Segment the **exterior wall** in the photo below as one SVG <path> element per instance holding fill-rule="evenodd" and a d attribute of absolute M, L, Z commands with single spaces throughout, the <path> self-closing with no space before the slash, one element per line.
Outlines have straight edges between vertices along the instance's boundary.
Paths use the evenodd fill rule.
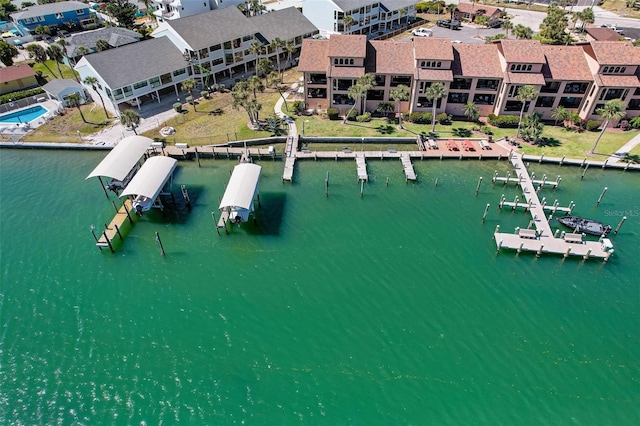
<path fill-rule="evenodd" d="M 154 14 L 160 20 L 166 19 L 167 20 L 172 20 L 205 12 L 211 10 L 211 7 L 209 1 L 203 0 L 170 0 L 166 1 L 160 0 L 154 0 L 154 7 L 155 9 Z"/>
<path fill-rule="evenodd" d="M 37 80 L 35 76 L 30 76 L 22 78 L 13 81 L 3 82 L 0 86 L 0 95 L 30 88 L 38 86 Z"/>
<path fill-rule="evenodd" d="M 56 95 L 57 100 L 61 102 L 64 107 L 69 107 L 68 100 L 69 96 L 76 93 L 80 96 L 80 104 L 86 103 L 87 99 L 86 95 L 84 91 L 80 89 L 67 88 Z"/>
<path fill-rule="evenodd" d="M 334 30 L 334 13 L 340 10 L 329 0 L 303 0 L 302 8 L 304 16 L 318 29 L 333 32 Z"/>
<path fill-rule="evenodd" d="M 34 17 L 16 20 L 15 22 L 23 29 L 31 33 L 39 26 L 48 26 L 52 29 L 61 26 L 66 23 L 73 22 L 80 24 L 81 21 L 91 19 L 90 10 L 87 6 L 86 8 L 78 9 L 82 12 L 80 14 L 75 10 L 71 11 L 67 11 L 60 14 L 50 14 Z"/>

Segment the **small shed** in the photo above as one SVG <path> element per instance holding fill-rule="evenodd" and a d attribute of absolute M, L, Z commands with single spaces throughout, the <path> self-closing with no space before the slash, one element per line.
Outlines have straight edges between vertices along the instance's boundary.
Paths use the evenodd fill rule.
<path fill-rule="evenodd" d="M 49 96 L 51 98 L 58 100 L 65 107 L 71 106 L 68 102 L 69 96 L 75 93 L 80 96 L 80 104 L 83 104 L 87 102 L 87 96 L 82 85 L 74 80 L 70 79 L 55 79 L 41 87 Z"/>

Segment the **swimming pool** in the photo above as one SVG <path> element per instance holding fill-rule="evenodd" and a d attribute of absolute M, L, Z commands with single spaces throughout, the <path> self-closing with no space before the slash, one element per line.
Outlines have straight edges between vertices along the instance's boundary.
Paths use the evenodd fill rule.
<path fill-rule="evenodd" d="M 48 111 L 47 109 L 38 105 L 10 113 L 2 115 L 0 115 L 0 124 L 19 123 L 17 124 L 30 122 L 47 113 Z"/>

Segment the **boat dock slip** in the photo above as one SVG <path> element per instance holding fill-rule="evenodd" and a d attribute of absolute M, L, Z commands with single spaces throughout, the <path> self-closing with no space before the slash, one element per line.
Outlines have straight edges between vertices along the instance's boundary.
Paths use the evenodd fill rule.
<path fill-rule="evenodd" d="M 417 179 L 416 176 L 411 160 L 410 156 L 407 154 L 403 154 L 400 158 L 406 178 L 406 180 L 410 180 L 414 181 Z"/>
<path fill-rule="evenodd" d="M 599 241 L 583 241 L 581 234 L 569 234 L 563 233 L 559 239 L 554 236 L 545 214 L 545 206 L 541 204 L 529 174 L 522 159 L 522 155 L 510 154 L 510 160 L 515 168 L 517 177 L 516 181 L 522 188 L 527 203 L 508 203 L 501 199 L 501 205 L 510 205 L 514 208 L 523 207 L 530 212 L 535 229 L 517 229 L 515 233 L 500 233 L 498 225 L 494 234 L 498 251 L 503 248 L 517 250 L 519 254 L 522 251 L 534 252 L 538 256 L 547 253 L 559 254 L 565 257 L 572 256 L 581 256 L 585 260 L 592 257 L 608 260 L 613 252 L 613 247 L 609 239 L 603 238 Z M 555 202 L 551 209 L 560 210 Z"/>
<path fill-rule="evenodd" d="M 117 235 L 122 239 L 123 237 L 120 231 L 126 220 L 133 221 L 132 216 L 136 215 L 130 215 L 132 208 L 131 200 L 126 199 L 122 206 L 115 215 L 109 224 L 102 233 L 100 237 L 96 242 L 96 246 L 101 247 L 110 247 L 112 250 L 112 241 Z"/>
<path fill-rule="evenodd" d="M 366 162 L 364 154 L 359 154 L 361 155 L 356 154 L 355 156 L 355 160 L 357 165 L 357 169 L 358 181 L 368 181 L 368 176 L 366 166 Z"/>
<path fill-rule="evenodd" d="M 296 160 L 296 156 L 295 155 L 286 157 L 285 162 L 284 171 L 282 177 L 283 182 L 287 181 L 291 182 L 293 177 L 295 161 Z"/>

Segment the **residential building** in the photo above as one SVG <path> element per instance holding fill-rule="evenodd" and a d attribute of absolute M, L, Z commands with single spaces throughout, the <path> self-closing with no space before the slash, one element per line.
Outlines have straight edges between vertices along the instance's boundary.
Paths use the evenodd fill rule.
<path fill-rule="evenodd" d="M 153 32 L 152 37 L 168 37 L 193 65 L 195 78 L 204 84 L 216 84 L 254 72 L 258 57 L 275 59 L 276 51 L 267 47 L 277 36 L 282 42 L 291 41 L 299 50 L 302 44 L 302 39 L 317 34 L 317 28 L 296 9 L 292 7 L 253 17 L 247 17 L 235 7 L 228 7 L 176 20 L 165 21 Z M 251 50 L 251 45 L 255 42 L 259 43 L 264 51 L 259 55 Z M 280 48 L 278 53 L 283 60 L 287 55 Z"/>
<path fill-rule="evenodd" d="M 337 33 L 367 35 L 371 38 L 383 33 L 389 32 L 402 27 L 412 18 L 416 17 L 415 0 L 303 0 L 302 9 L 304 14 L 317 28 L 326 33 L 332 34 Z M 345 27 L 344 18 L 348 16 L 353 19 L 353 24 Z"/>
<path fill-rule="evenodd" d="M 56 99 L 65 107 L 74 106 L 69 103 L 70 96 L 77 94 L 79 97 L 79 103 L 82 104 L 86 103 L 87 97 L 82 85 L 73 79 L 54 79 L 41 87 L 49 96 L 49 98 Z"/>
<path fill-rule="evenodd" d="M 152 0 L 154 10 L 154 14 L 160 22 L 164 20 L 174 20 L 210 11 L 211 10 L 227 7 L 236 7 L 241 4 L 245 4 L 246 0 Z"/>
<path fill-rule="evenodd" d="M 0 95 L 10 93 L 16 91 L 23 90 L 38 86 L 36 75 L 32 68 L 27 63 L 21 63 L 23 64 L 0 68 Z"/>
<path fill-rule="evenodd" d="M 585 27 L 585 37 L 586 41 L 617 41 L 625 38 L 612 29 L 605 27 Z"/>
<path fill-rule="evenodd" d="M 485 16 L 488 18 L 487 27 L 496 27 L 500 22 L 501 10 L 497 7 L 490 6 L 473 2 L 472 3 L 458 2 L 456 11 L 454 13 L 454 18 L 462 21 L 475 22 L 476 18 L 480 16 Z"/>
<path fill-rule="evenodd" d="M 47 26 L 52 34 L 62 27 L 72 25 L 85 26 L 93 23 L 93 19 L 88 5 L 77 1 L 64 1 L 61 2 L 30 6 L 14 13 L 10 14 L 11 19 L 19 30 L 24 34 L 33 34 L 35 30 L 38 26 Z"/>
<path fill-rule="evenodd" d="M 230 86 L 238 79 L 254 74 L 258 55 L 250 49 L 255 41 L 263 49 L 259 59 L 268 58 L 276 65 L 276 50 L 267 48 L 271 41 L 277 37 L 284 41 L 292 41 L 299 49 L 304 38 L 317 34 L 317 29 L 294 7 L 248 18 L 235 7 L 227 7 L 180 19 L 162 22 L 153 34 L 154 38 L 85 56 L 75 66 L 83 81 L 88 76 L 94 76 L 98 81 L 97 88 L 104 99 L 109 99 L 108 108 L 118 115 L 121 104 L 129 103 L 137 107 L 168 96 L 177 98 L 181 97 L 181 83 L 188 78 L 194 78 L 201 88 L 222 83 Z M 286 66 L 287 53 L 278 48 L 282 67 Z"/>
<path fill-rule="evenodd" d="M 298 70 L 304 73 L 305 99 L 309 108 L 320 109 L 336 107 L 344 114 L 354 102 L 347 95 L 349 87 L 362 75 L 369 72 L 375 76 L 375 86 L 368 92 L 365 110 L 374 111 L 380 102 L 391 102 L 390 93 L 394 86 L 404 84 L 410 88 L 411 98 L 402 104 L 402 112 L 432 111 L 432 103 L 424 94 L 430 85 L 438 81 L 445 86 L 447 95 L 438 101 L 435 111 L 461 116 L 466 102 L 473 102 L 483 116 L 520 113 L 523 104 L 516 99 L 520 86 L 532 85 L 539 94 L 537 99 L 525 103 L 525 115 L 536 111 L 545 119 L 550 119 L 554 109 L 560 106 L 577 113 L 583 119 L 598 119 L 596 112 L 609 99 L 621 99 L 625 105 L 628 117 L 640 115 L 640 49 L 634 47 L 628 42 L 593 42 L 572 46 L 543 45 L 534 40 L 500 40 L 490 44 L 451 43 L 447 38 L 415 38 L 409 41 L 367 41 L 366 36 L 333 35 L 327 40 L 304 40 Z"/>
<path fill-rule="evenodd" d="M 111 48 L 119 47 L 128 44 L 140 41 L 142 37 L 140 33 L 121 27 L 105 27 L 105 28 L 73 34 L 65 38 L 67 54 L 68 57 L 72 59 L 74 64 L 83 55 L 97 52 L 96 43 L 100 40 L 106 41 Z"/>

